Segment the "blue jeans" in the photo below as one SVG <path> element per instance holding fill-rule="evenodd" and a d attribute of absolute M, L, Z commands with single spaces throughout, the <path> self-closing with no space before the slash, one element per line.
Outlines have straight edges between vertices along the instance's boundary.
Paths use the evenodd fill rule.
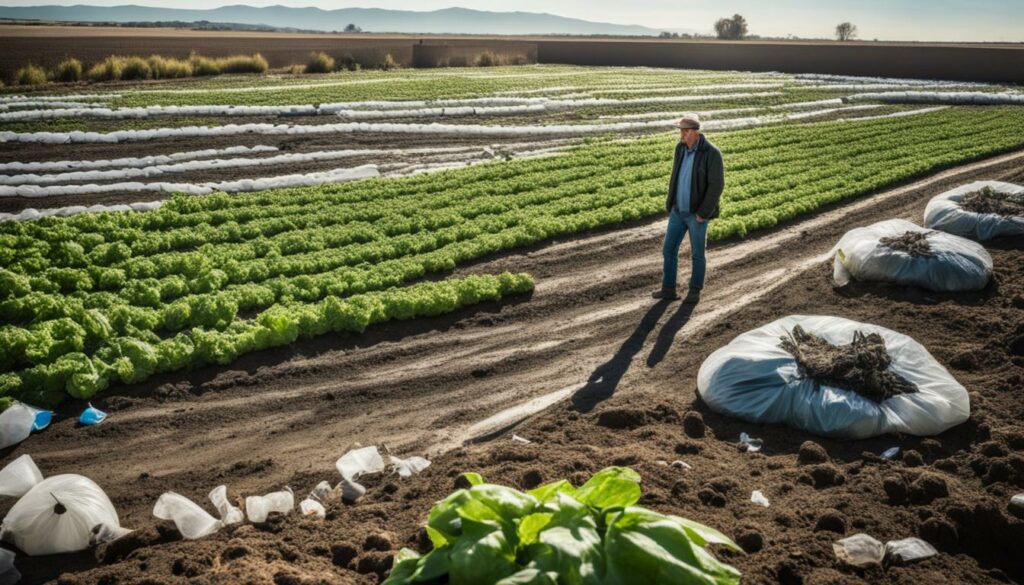
<path fill-rule="evenodd" d="M 706 261 L 705 252 L 708 221 L 698 222 L 696 215 L 688 212 L 681 212 L 674 206 L 670 213 L 663 251 L 663 288 L 675 288 L 677 283 L 678 263 L 679 248 L 685 235 L 689 230 L 692 264 L 689 288 L 699 290 L 703 288 L 706 269 Z"/>

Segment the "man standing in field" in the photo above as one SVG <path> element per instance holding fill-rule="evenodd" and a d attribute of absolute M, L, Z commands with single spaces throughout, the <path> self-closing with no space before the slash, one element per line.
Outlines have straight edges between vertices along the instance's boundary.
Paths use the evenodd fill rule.
<path fill-rule="evenodd" d="M 675 149 L 673 166 L 666 203 L 669 219 L 663 250 L 663 273 L 662 288 L 651 295 L 655 298 L 672 300 L 680 298 L 676 290 L 679 248 L 686 233 L 690 233 L 691 261 L 692 266 L 688 294 L 683 302 L 692 303 L 698 302 L 704 283 L 706 268 L 705 248 L 708 223 L 719 214 L 719 201 L 724 188 L 724 165 L 721 152 L 700 132 L 701 124 L 696 114 L 685 116 L 672 126 L 680 129 L 680 139 Z"/>

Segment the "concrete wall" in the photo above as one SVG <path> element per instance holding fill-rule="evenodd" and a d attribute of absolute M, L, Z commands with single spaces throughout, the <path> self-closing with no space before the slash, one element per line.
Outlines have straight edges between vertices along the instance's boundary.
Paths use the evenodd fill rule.
<path fill-rule="evenodd" d="M 1024 46 L 1012 47 L 1002 46 L 850 43 L 821 42 L 817 43 L 793 42 L 637 41 L 538 40 L 538 62 L 583 65 L 643 66 L 724 70 L 775 71 L 791 73 L 819 73 L 971 81 L 1024 83 Z"/>

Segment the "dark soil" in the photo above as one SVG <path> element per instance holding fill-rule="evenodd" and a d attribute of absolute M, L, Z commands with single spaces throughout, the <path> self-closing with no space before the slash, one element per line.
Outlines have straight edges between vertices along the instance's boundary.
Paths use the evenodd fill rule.
<path fill-rule="evenodd" d="M 780 346 L 795 357 L 802 372 L 820 384 L 832 386 L 853 391 L 877 403 L 900 394 L 917 392 L 917 388 L 901 376 L 888 370 L 891 360 L 881 335 L 876 333 L 865 334 L 859 331 L 855 332 L 852 342 L 846 345 L 836 346 L 796 325 L 789 336 L 782 336 Z"/>
<path fill-rule="evenodd" d="M 966 211 L 983 214 L 995 214 L 1005 216 L 1011 216 L 1024 217 L 1024 197 L 1001 193 L 987 186 L 978 190 L 965 194 L 960 201 L 960 207 Z"/>
<path fill-rule="evenodd" d="M 927 238 L 928 232 L 907 231 L 899 236 L 884 237 L 879 240 L 881 244 L 892 249 L 905 252 L 910 255 L 916 257 L 929 257 L 934 256 Z"/>

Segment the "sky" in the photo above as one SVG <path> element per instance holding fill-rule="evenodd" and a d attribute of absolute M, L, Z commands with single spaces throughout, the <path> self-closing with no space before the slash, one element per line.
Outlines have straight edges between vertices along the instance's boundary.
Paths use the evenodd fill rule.
<path fill-rule="evenodd" d="M 486 0 L 355 0 L 351 3 L 326 0 L 104 0 L 40 0 L 36 2 L 20 0 L 0 0 L 0 6 L 19 6 L 41 4 L 81 4 L 104 5 L 134 4 L 178 8 L 209 8 L 225 4 L 312 6 L 328 9 L 352 7 L 399 9 L 424 11 L 456 6 L 481 10 L 543 12 L 593 21 L 623 24 L 637 24 L 659 29 L 687 29 L 711 33 L 713 24 L 719 17 L 740 13 L 747 19 L 751 34 L 780 37 L 791 35 L 808 38 L 831 38 L 836 24 L 847 20 L 857 25 L 859 39 L 930 41 L 990 41 L 995 42 L 1024 41 L 1024 0 L 683 0 L 518 0 L 514 2 Z"/>

